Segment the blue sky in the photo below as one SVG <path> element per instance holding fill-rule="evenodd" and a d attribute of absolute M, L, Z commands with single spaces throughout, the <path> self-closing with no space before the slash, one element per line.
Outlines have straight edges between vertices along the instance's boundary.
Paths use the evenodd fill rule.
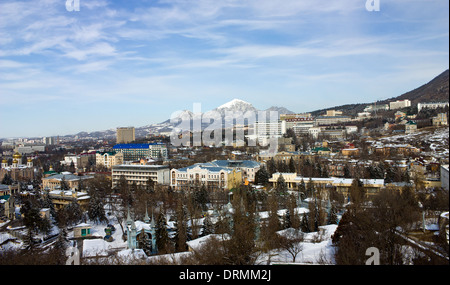
<path fill-rule="evenodd" d="M 0 0 L 0 138 L 62 135 L 127 126 L 137 127 L 167 120 L 173 112 L 192 108 L 194 102 L 201 102 L 204 112 L 236 98 L 247 101 L 260 109 L 281 105 L 295 112 L 303 112 L 350 103 L 364 103 L 398 96 L 427 82 L 449 67 L 449 2 L 445 0 L 380 0 L 380 11 L 368 12 L 365 7 L 366 0 L 166 0 L 121 1 L 103 0 L 80 0 L 80 11 L 66 11 L 66 0 L 46 0 L 20 1 Z"/>

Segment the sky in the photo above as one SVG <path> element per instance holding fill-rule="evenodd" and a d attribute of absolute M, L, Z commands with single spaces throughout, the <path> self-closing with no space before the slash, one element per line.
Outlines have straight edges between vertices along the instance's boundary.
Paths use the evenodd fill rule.
<path fill-rule="evenodd" d="M 449 0 L 176 0 L 79 0 L 79 12 L 70 5 L 66 9 L 66 0 L 44 0 L 22 1 L 0 0 L 0 138 L 56 136 L 128 126 L 138 127 L 164 121 L 177 111 L 192 110 L 194 103 L 201 103 L 202 111 L 210 110 L 236 98 L 252 103 L 258 110 L 273 106 L 282 106 L 299 113 L 351 103 L 368 103 L 401 95 L 426 83 L 449 68 Z M 379 11 L 368 11 L 366 1 L 379 1 Z"/>

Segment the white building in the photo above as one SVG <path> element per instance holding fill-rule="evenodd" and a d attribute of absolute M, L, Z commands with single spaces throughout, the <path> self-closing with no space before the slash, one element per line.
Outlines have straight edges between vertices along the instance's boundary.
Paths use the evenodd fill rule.
<path fill-rule="evenodd" d="M 170 186 L 177 190 L 186 190 L 195 185 L 204 185 L 208 190 L 223 189 L 230 189 L 242 183 L 242 171 L 225 167 L 220 167 L 214 166 L 209 163 L 199 163 L 191 166 L 179 169 L 171 169 L 171 181 Z"/>
<path fill-rule="evenodd" d="M 314 118 L 310 117 L 295 117 L 291 118 L 288 118 L 281 120 L 286 122 L 286 129 L 293 129 L 296 135 L 305 134 L 307 134 L 309 129 L 313 127 L 314 127 Z"/>
<path fill-rule="evenodd" d="M 64 156 L 64 160 L 60 161 L 60 164 L 66 166 L 70 166 L 73 162 L 73 164 L 76 170 L 77 168 L 77 163 L 78 155 L 74 154 L 68 154 Z"/>
<path fill-rule="evenodd" d="M 286 132 L 286 121 L 277 120 L 276 122 L 268 121 L 257 121 L 254 125 L 254 135 L 247 135 L 246 137 L 251 140 L 257 140 L 258 143 L 262 145 L 267 145 L 270 143 L 270 139 L 275 138 L 279 138 L 283 136 Z"/>
<path fill-rule="evenodd" d="M 404 108 L 412 106 L 411 105 L 411 101 L 407 99 L 403 100 L 398 100 L 394 102 L 390 102 L 389 105 L 390 109 L 392 110 Z"/>
<path fill-rule="evenodd" d="M 342 115 L 338 115 L 332 116 L 328 114 L 333 114 L 333 112 L 331 112 L 327 111 L 327 115 L 325 116 L 319 116 L 315 118 L 315 124 L 316 126 L 327 125 L 331 125 L 338 124 L 351 121 L 351 117 Z M 334 114 L 336 112 L 335 110 Z"/>
<path fill-rule="evenodd" d="M 134 182 L 138 185 L 146 185 L 150 177 L 154 182 L 159 184 L 168 185 L 170 181 L 170 172 L 168 166 L 162 165 L 125 165 L 123 164 L 121 165 L 112 166 L 112 186 L 115 187 L 120 179 L 121 176 L 124 176 L 128 183 L 131 184 Z"/>
<path fill-rule="evenodd" d="M 43 137 L 42 142 L 43 143 L 46 145 L 55 145 L 57 143 L 57 139 L 54 137 Z"/>
<path fill-rule="evenodd" d="M 21 145 L 23 146 L 18 146 L 15 151 L 21 154 L 31 154 L 35 152 L 45 152 L 45 145 Z"/>
<path fill-rule="evenodd" d="M 449 102 L 426 102 L 424 103 L 418 103 L 417 108 L 418 106 L 418 111 L 419 113 L 422 109 L 427 108 L 431 109 L 435 109 L 440 108 L 438 107 L 444 108 L 449 106 Z"/>
<path fill-rule="evenodd" d="M 356 126 L 345 126 L 346 132 L 348 134 L 354 133 L 358 132 L 358 127 Z"/>
<path fill-rule="evenodd" d="M 382 111 L 387 110 L 389 110 L 389 105 L 387 104 L 383 104 L 379 105 L 373 104 L 375 105 L 370 105 L 365 107 L 364 112 L 376 112 L 382 110 Z"/>
<path fill-rule="evenodd" d="M 319 127 L 312 127 L 314 128 L 310 128 L 308 131 L 309 134 L 314 138 L 318 138 L 319 135 L 321 131 L 321 128 Z"/>

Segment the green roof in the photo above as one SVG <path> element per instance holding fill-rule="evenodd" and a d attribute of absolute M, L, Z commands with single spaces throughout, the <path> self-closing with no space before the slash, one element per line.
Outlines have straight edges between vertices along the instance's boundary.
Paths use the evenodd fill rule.
<path fill-rule="evenodd" d="M 325 147 L 317 147 L 312 150 L 313 151 L 317 152 L 320 151 L 331 151 L 329 148 Z"/>

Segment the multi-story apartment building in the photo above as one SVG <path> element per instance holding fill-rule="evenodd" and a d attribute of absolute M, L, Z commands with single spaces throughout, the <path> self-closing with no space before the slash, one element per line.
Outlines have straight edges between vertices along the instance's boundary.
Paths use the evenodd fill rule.
<path fill-rule="evenodd" d="M 97 152 L 96 155 L 96 166 L 103 166 L 107 168 L 111 168 L 113 166 L 123 164 L 124 161 L 122 152 L 117 152 L 114 151 L 110 152 Z"/>
<path fill-rule="evenodd" d="M 117 128 L 116 136 L 117 134 L 116 141 L 119 144 L 124 144 L 132 142 L 135 140 L 135 128 L 133 127 L 119 127 L 120 128 Z"/>
<path fill-rule="evenodd" d="M 293 129 L 296 135 L 305 134 L 307 134 L 309 129 L 313 127 L 314 127 L 314 118 L 310 117 L 289 117 L 281 121 L 285 121 L 286 127 L 286 129 Z"/>
<path fill-rule="evenodd" d="M 298 114 L 280 114 L 280 120 L 284 120 L 298 118 L 312 118 L 312 117 L 311 113 L 302 113 Z"/>
<path fill-rule="evenodd" d="M 448 124 L 448 122 L 447 113 L 440 113 L 436 115 L 438 116 L 433 117 L 432 120 L 433 126 L 447 126 Z"/>
<path fill-rule="evenodd" d="M 422 109 L 426 108 L 431 109 L 444 108 L 449 106 L 449 102 L 425 102 L 421 103 L 418 103 L 417 107 L 419 113 Z"/>
<path fill-rule="evenodd" d="M 137 185 L 146 185 L 150 178 L 151 178 L 154 183 L 166 185 L 169 184 L 170 174 L 169 167 L 165 165 L 125 165 L 124 164 L 120 165 L 112 166 L 112 185 L 113 189 L 117 184 L 122 176 L 126 179 L 129 184 L 135 183 Z"/>
<path fill-rule="evenodd" d="M 46 146 L 44 145 L 21 145 L 16 147 L 15 151 L 21 154 L 31 154 L 37 152 L 45 152 L 46 150 Z"/>
<path fill-rule="evenodd" d="M 389 105 L 387 104 L 381 104 L 377 105 L 376 104 L 372 105 L 366 106 L 366 109 L 365 107 L 364 112 L 373 112 L 389 110 Z"/>
<path fill-rule="evenodd" d="M 142 158 L 164 159 L 168 157 L 168 153 L 167 146 L 162 143 L 152 143 L 148 144 L 118 144 L 113 147 L 114 151 L 123 153 L 123 161 L 136 161 Z"/>
<path fill-rule="evenodd" d="M 400 109 L 403 108 L 410 107 L 411 105 L 411 101 L 407 99 L 403 100 L 399 100 L 392 102 L 389 103 L 390 110 Z"/>
<path fill-rule="evenodd" d="M 282 135 L 286 133 L 286 121 L 277 120 L 276 122 L 270 121 L 257 121 L 254 125 L 254 136 L 247 136 L 247 138 L 252 139 L 256 139 L 260 145 L 267 145 L 270 141 L 270 140 L 274 138 L 278 138 L 282 137 Z"/>
<path fill-rule="evenodd" d="M 55 137 L 43 137 L 42 142 L 43 143 L 46 145 L 55 145 L 57 142 L 57 138 Z"/>
<path fill-rule="evenodd" d="M 342 111 L 331 110 L 327 110 L 326 115 L 319 116 L 315 118 L 315 125 L 317 126 L 338 124 L 351 121 L 351 117 L 343 115 Z"/>

